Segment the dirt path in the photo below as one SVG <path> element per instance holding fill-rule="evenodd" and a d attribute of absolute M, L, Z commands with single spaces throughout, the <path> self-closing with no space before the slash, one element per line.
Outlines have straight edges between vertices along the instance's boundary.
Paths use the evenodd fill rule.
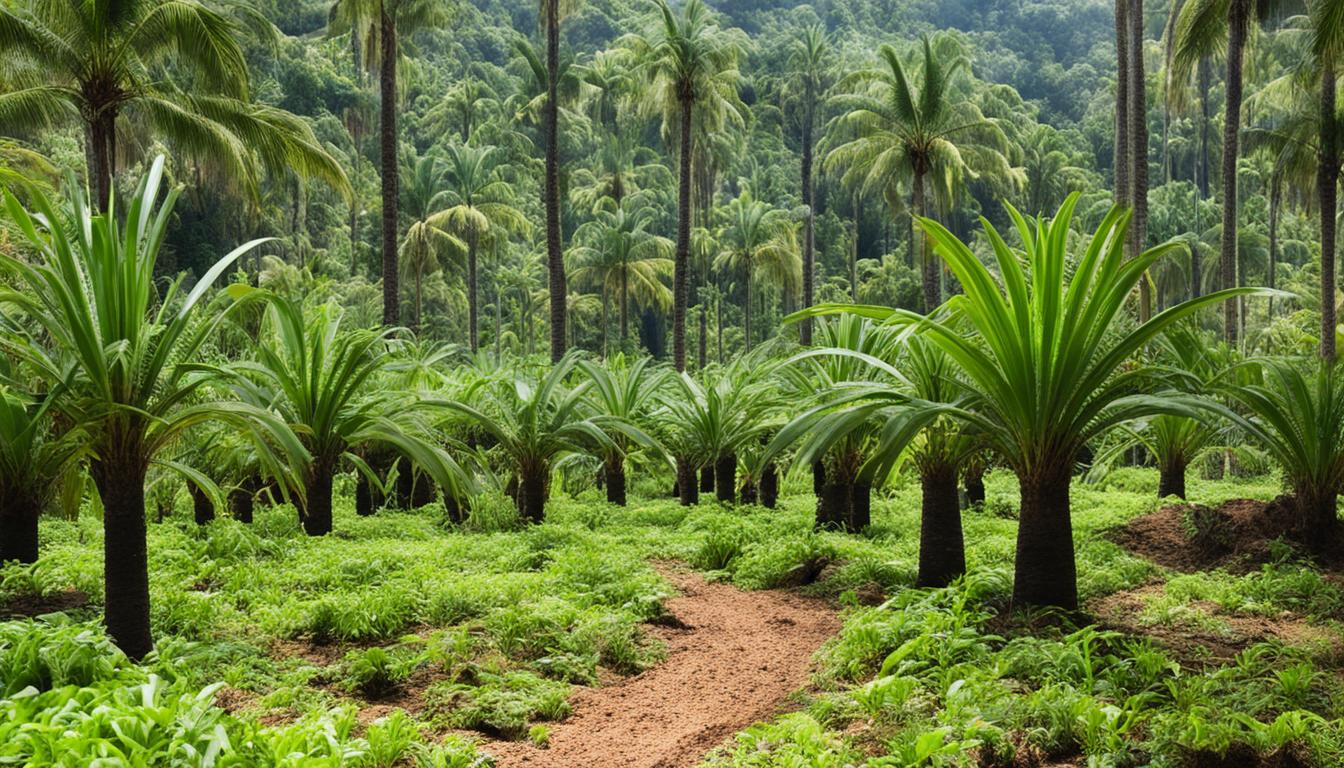
<path fill-rule="evenodd" d="M 841 627 L 836 613 L 822 601 L 779 591 L 746 592 L 728 585 L 707 583 L 696 574 L 666 568 L 662 572 L 683 594 L 666 602 L 668 609 L 686 628 L 653 628 L 668 646 L 667 660 L 642 674 L 605 687 L 581 689 L 571 697 L 573 715 L 551 727 L 549 746 L 543 750 L 522 742 L 489 742 L 483 748 L 497 757 L 500 768 L 684 768 L 697 765 L 705 754 L 739 730 L 779 711 L 789 694 L 808 684 L 813 653 Z"/>

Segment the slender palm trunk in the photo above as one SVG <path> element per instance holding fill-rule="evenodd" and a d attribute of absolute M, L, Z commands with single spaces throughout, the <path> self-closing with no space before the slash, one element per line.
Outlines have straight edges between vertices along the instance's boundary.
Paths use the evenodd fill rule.
<path fill-rule="evenodd" d="M 606 457 L 604 468 L 604 477 L 607 501 L 613 504 L 624 507 L 627 503 L 627 486 L 624 462 L 624 456 L 620 454 L 614 454 Z"/>
<path fill-rule="evenodd" d="M 922 493 L 921 528 L 917 587 L 944 587 L 965 573 L 965 552 L 957 485 L 958 473 L 954 465 L 938 463 L 922 468 L 920 474 Z"/>
<path fill-rule="evenodd" d="M 983 508 L 986 497 L 984 479 L 985 472 L 982 466 L 977 466 L 967 470 L 964 481 L 967 506 Z"/>
<path fill-rule="evenodd" d="M 317 458 L 310 468 L 306 482 L 305 496 L 301 521 L 306 534 L 310 536 L 319 536 L 329 534 L 332 529 L 332 501 L 334 474 L 334 466 L 330 460 Z"/>
<path fill-rule="evenodd" d="M 620 330 L 622 344 L 623 348 L 628 339 L 628 273 L 623 270 L 621 277 L 621 294 L 619 306 L 620 310 Z"/>
<path fill-rule="evenodd" d="M 567 292 L 560 214 L 560 200 L 558 124 L 559 0 L 545 0 L 547 49 L 547 98 L 543 114 L 545 139 L 545 202 L 551 330 L 550 339 L 552 363 L 559 361 L 566 352 Z"/>
<path fill-rule="evenodd" d="M 699 503 L 699 489 L 697 481 L 697 472 L 694 462 L 679 457 L 676 461 L 676 482 L 680 503 L 684 506 L 692 506 Z"/>
<path fill-rule="evenodd" d="M 693 101 L 684 93 L 681 100 L 678 212 L 678 224 L 674 268 L 673 354 L 675 371 L 682 372 L 686 369 L 685 325 L 688 296 L 687 271 L 689 267 L 690 241 L 692 146 L 692 121 Z"/>
<path fill-rule="evenodd" d="M 912 230 L 912 236 L 917 244 L 918 255 L 922 268 L 922 279 L 924 310 L 926 314 L 931 312 L 941 304 L 941 297 L 939 267 L 936 260 L 927 248 L 927 239 L 915 226 Z M 913 187 L 913 206 L 915 214 L 921 218 L 927 216 L 924 183 L 926 170 L 917 159 Z"/>
<path fill-rule="evenodd" d="M 39 552 L 39 520 L 41 505 L 32 495 L 19 492 L 11 492 L 0 496 L 0 563 L 13 560 L 23 563 L 32 563 L 37 560 Z"/>
<path fill-rule="evenodd" d="M 858 304 L 858 285 L 857 262 L 859 257 L 860 247 L 861 219 L 862 214 L 860 197 L 856 192 L 853 198 L 853 218 L 854 234 L 849 263 L 849 270 L 851 301 Z"/>
<path fill-rule="evenodd" d="M 131 453 L 113 451 L 90 462 L 90 473 L 99 492 L 104 510 L 105 623 L 109 634 L 118 647 L 130 658 L 138 660 L 152 649 L 144 492 L 145 464 Z"/>
<path fill-rule="evenodd" d="M 1198 66 L 1198 80 L 1200 93 L 1201 111 L 1199 150 L 1200 155 L 1196 167 L 1198 194 L 1194 211 L 1195 233 L 1202 237 L 1202 231 L 1200 204 L 1209 197 L 1209 134 L 1211 123 L 1211 110 L 1208 92 L 1211 87 L 1211 68 L 1206 58 L 1201 60 Z M 1202 246 L 1198 238 L 1191 249 L 1191 298 L 1199 298 L 1202 294 Z"/>
<path fill-rule="evenodd" d="M 390 7 L 387 0 L 380 2 L 380 141 L 382 196 L 382 249 L 383 325 L 396 325 L 400 322 L 398 272 L 398 219 L 399 199 L 397 105 L 397 66 L 398 46 L 394 7 Z"/>
<path fill-rule="evenodd" d="M 802 129 L 802 152 L 801 167 L 802 203 L 805 208 L 802 275 L 803 307 L 808 308 L 814 304 L 814 279 L 815 263 L 814 244 L 815 236 L 814 232 L 813 155 L 812 138 L 814 118 L 812 112 L 811 98 L 809 94 Z M 812 342 L 812 319 L 808 318 L 802 321 L 799 331 L 801 344 L 808 347 Z"/>
<path fill-rule="evenodd" d="M 1117 60 L 1116 107 L 1113 164 L 1114 172 L 1114 197 L 1117 204 L 1127 206 L 1131 204 L 1129 171 L 1130 125 L 1129 113 L 1130 105 L 1129 93 L 1131 82 L 1129 73 L 1130 47 L 1129 0 L 1115 0 L 1115 37 Z"/>
<path fill-rule="evenodd" d="M 718 458 L 714 466 L 714 480 L 717 500 L 726 503 L 733 503 L 736 498 L 736 480 L 737 458 L 735 454 L 729 453 Z"/>
<path fill-rule="evenodd" d="M 1131 258 L 1135 258 L 1145 250 L 1147 238 L 1148 196 L 1148 142 L 1145 53 L 1144 0 L 1129 0 L 1130 4 L 1128 21 L 1130 26 L 1129 45 L 1129 72 L 1130 86 L 1128 92 L 1130 129 L 1129 133 L 1130 192 L 1133 215 L 1129 232 Z M 1140 283 L 1139 321 L 1144 323 L 1151 317 L 1153 299 L 1149 273 L 1145 272 Z"/>
<path fill-rule="evenodd" d="M 1243 58 L 1248 26 L 1248 0 L 1232 0 L 1229 7 L 1229 42 L 1227 52 L 1226 98 L 1222 165 L 1223 199 L 1220 264 L 1221 288 L 1231 288 L 1236 285 L 1237 275 L 1238 241 L 1237 225 L 1239 209 L 1237 167 L 1239 156 L 1239 133 L 1241 121 L 1243 92 Z M 1235 346 L 1238 338 L 1238 301 L 1223 302 L 1224 312 L 1224 339 Z"/>
<path fill-rule="evenodd" d="M 479 348 L 478 332 L 478 282 L 477 259 L 477 240 L 474 234 L 468 234 L 467 241 L 467 255 L 468 327 L 469 347 L 474 354 Z M 495 332 L 498 346 L 500 330 L 497 320 Z M 497 316 L 500 302 L 497 297 Z"/>
<path fill-rule="evenodd" d="M 357 474 L 355 493 L 355 510 L 358 516 L 365 517 L 373 515 L 375 511 L 374 493 L 371 481 L 361 472 Z"/>
<path fill-rule="evenodd" d="M 1034 474 L 1019 474 L 1021 505 L 1016 555 L 1013 601 L 1016 606 L 1052 606 L 1074 611 L 1078 605 L 1069 495 L 1071 456 L 1058 461 L 1049 462 Z"/>
<path fill-rule="evenodd" d="M 92 122 L 87 133 L 88 148 L 86 153 L 91 161 L 89 170 L 90 186 L 95 192 L 96 198 L 93 202 L 94 210 L 100 212 L 106 209 L 112 193 L 112 183 L 115 170 L 115 162 L 114 149 L 116 112 L 110 109 L 104 109 Z"/>
<path fill-rule="evenodd" d="M 1282 193 L 1282 179 L 1278 173 L 1274 173 L 1271 177 L 1271 184 L 1269 204 L 1269 261 L 1267 279 L 1267 288 L 1275 289 L 1279 246 L 1278 241 L 1278 230 Z M 1268 298 L 1267 319 L 1272 322 L 1274 315 L 1274 298 L 1272 295 Z"/>
<path fill-rule="evenodd" d="M 1321 306 L 1322 310 L 1320 352 L 1322 359 L 1333 362 L 1336 356 L 1336 233 L 1338 186 L 1340 171 L 1340 161 L 1336 129 L 1336 91 L 1334 59 L 1327 55 L 1323 64 L 1321 103 L 1321 159 L 1318 170 L 1318 179 L 1321 213 Z"/>
<path fill-rule="evenodd" d="M 421 329 L 423 301 L 422 280 L 422 274 L 418 269 L 415 274 L 415 284 L 414 288 L 415 294 L 415 315 L 414 324 L 412 330 L 419 334 Z"/>
<path fill-rule="evenodd" d="M 746 351 L 750 351 L 752 347 L 752 305 L 751 272 L 750 262 L 748 262 L 744 284 L 745 293 L 744 300 L 744 347 Z"/>
<path fill-rule="evenodd" d="M 1174 496 L 1183 500 L 1186 498 L 1186 473 L 1187 463 L 1184 457 L 1172 457 L 1162 463 L 1159 469 L 1159 483 L 1158 494 L 1159 498 Z"/>

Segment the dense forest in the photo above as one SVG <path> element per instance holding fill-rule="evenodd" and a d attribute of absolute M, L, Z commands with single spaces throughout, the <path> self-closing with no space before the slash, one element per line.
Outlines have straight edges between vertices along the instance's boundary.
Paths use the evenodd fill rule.
<path fill-rule="evenodd" d="M 1336 261 L 1344 139 L 1344 0 L 538 0 L 0 0 L 0 763 L 28 765 L 677 766 L 1336 766 L 1344 759 L 1344 527 L 1344 393 Z"/>

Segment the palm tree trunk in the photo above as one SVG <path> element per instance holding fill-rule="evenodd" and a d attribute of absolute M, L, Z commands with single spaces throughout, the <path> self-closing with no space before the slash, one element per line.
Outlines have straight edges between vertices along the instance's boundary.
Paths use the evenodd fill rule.
<path fill-rule="evenodd" d="M 713 493 L 715 490 L 715 466 L 711 463 L 700 468 L 700 475 L 699 490 L 703 493 Z"/>
<path fill-rule="evenodd" d="M 854 482 L 849 487 L 849 508 L 845 525 L 846 530 L 852 533 L 860 533 L 871 524 L 871 496 L 872 486 L 865 482 Z"/>
<path fill-rule="evenodd" d="M 400 319 L 397 251 L 398 239 L 399 177 L 397 113 L 396 115 L 398 42 L 394 7 L 389 7 L 388 0 L 380 2 L 380 140 L 382 196 L 382 264 L 383 296 L 383 324 L 390 326 L 397 325 Z"/>
<path fill-rule="evenodd" d="M 918 247 L 918 254 L 922 267 L 922 277 L 924 308 L 926 314 L 932 312 L 940 303 L 939 269 L 936 261 L 928 251 L 926 238 L 915 227 L 912 232 Z M 915 171 L 913 187 L 913 207 L 916 215 L 922 219 L 926 214 L 926 208 L 924 182 L 925 172 L 924 168 L 917 163 Z"/>
<path fill-rule="evenodd" d="M 1115 0 L 1115 37 L 1117 60 L 1116 108 L 1113 167 L 1114 171 L 1114 196 L 1117 204 L 1127 206 L 1131 204 L 1130 182 L 1130 141 L 1129 94 L 1131 79 L 1129 74 L 1130 62 L 1130 47 L 1129 0 Z"/>
<path fill-rule="evenodd" d="M 105 623 L 109 634 L 118 647 L 131 659 L 140 660 L 152 649 L 146 532 L 144 485 L 145 472 L 144 463 L 126 452 L 110 451 L 107 456 L 90 461 L 90 471 L 104 508 Z"/>
<path fill-rule="evenodd" d="M 1162 463 L 1159 470 L 1159 482 L 1158 495 L 1160 499 L 1169 496 L 1174 496 L 1183 500 L 1186 498 L 1186 463 L 1184 458 L 1177 458 L 1173 457 Z"/>
<path fill-rule="evenodd" d="M 1276 273 L 1278 257 L 1278 230 L 1280 210 L 1282 195 L 1282 179 L 1276 171 L 1271 177 L 1271 185 L 1269 205 L 1269 262 L 1267 278 L 1267 287 L 1272 290 L 1276 287 Z M 1267 319 L 1272 323 L 1274 314 L 1274 298 L 1272 295 L 1268 298 Z"/>
<path fill-rule="evenodd" d="M 966 471 L 965 478 L 965 490 L 967 506 L 972 507 L 983 508 L 986 497 L 983 465 L 976 466 Z"/>
<path fill-rule="evenodd" d="M 41 504 L 29 494 L 18 492 L 0 498 L 0 563 L 13 560 L 26 564 L 36 562 L 39 552 L 39 520 Z"/>
<path fill-rule="evenodd" d="M 421 272 L 417 270 L 415 276 L 415 318 L 414 325 L 412 330 L 418 333 L 421 331 L 423 299 L 422 286 L 422 277 Z"/>
<path fill-rule="evenodd" d="M 1317 552 L 1328 551 L 1336 545 L 1336 531 L 1338 527 L 1338 493 L 1329 491 L 1312 492 L 1298 489 L 1294 494 L 1298 515 L 1298 536 Z"/>
<path fill-rule="evenodd" d="M 762 506 L 773 510 L 777 505 L 779 485 L 778 467 L 772 462 L 765 465 L 762 471 L 760 483 L 759 501 Z"/>
<path fill-rule="evenodd" d="M 531 524 L 538 524 L 544 521 L 544 517 L 546 497 L 546 488 L 548 481 L 547 470 L 541 467 L 528 466 L 520 470 L 519 486 L 517 501 L 518 509 L 523 522 Z"/>
<path fill-rule="evenodd" d="M 744 349 L 749 352 L 752 347 L 751 337 L 752 305 L 751 276 L 751 270 L 750 263 L 748 262 L 744 287 L 745 291 L 744 310 Z"/>
<path fill-rule="evenodd" d="M 1322 311 L 1320 353 L 1324 360 L 1334 362 L 1336 355 L 1336 318 L 1335 303 L 1336 281 L 1336 233 L 1338 184 L 1340 172 L 1340 162 L 1336 131 L 1336 92 L 1335 69 L 1332 57 L 1327 55 L 1323 64 L 1321 104 L 1321 159 L 1318 171 L 1318 179 L 1321 213 L 1321 307 Z"/>
<path fill-rule="evenodd" d="M 860 247 L 861 219 L 862 212 L 860 197 L 856 192 L 853 197 L 853 217 L 854 235 L 849 263 L 851 302 L 858 303 L 858 286 L 857 263 L 859 257 Z"/>
<path fill-rule="evenodd" d="M 965 573 L 965 552 L 957 485 L 958 473 L 956 467 L 949 464 L 938 463 L 922 469 L 920 475 L 922 490 L 921 528 L 917 587 L 944 587 Z"/>
<path fill-rule="evenodd" d="M 1200 155 L 1196 167 L 1198 194 L 1194 211 L 1195 232 L 1198 237 L 1192 247 L 1191 260 L 1191 298 L 1199 298 L 1202 294 L 1202 286 L 1201 239 L 1203 233 L 1200 212 L 1200 203 L 1209 198 L 1209 134 L 1211 123 L 1211 111 L 1208 92 L 1211 87 L 1210 65 L 1206 59 L 1201 59 L 1198 68 L 1198 77 L 1201 107 L 1201 116 L 1199 150 Z"/>
<path fill-rule="evenodd" d="M 1227 51 L 1227 70 L 1223 157 L 1222 162 L 1223 199 L 1220 263 L 1221 288 L 1231 288 L 1236 285 L 1237 273 L 1238 240 L 1237 225 L 1239 209 L 1237 167 L 1239 155 L 1239 134 L 1242 110 L 1243 86 L 1243 58 L 1248 26 L 1248 0 L 1232 0 L 1229 7 L 1229 43 Z M 1224 312 L 1224 339 L 1230 344 L 1235 345 L 1238 337 L 1238 301 L 1223 302 Z"/>
<path fill-rule="evenodd" d="M 1148 194 L 1148 145 L 1146 79 L 1144 56 L 1145 29 L 1143 0 L 1129 0 L 1129 78 L 1130 82 L 1128 92 L 1130 129 L 1129 134 L 1130 192 L 1133 215 L 1129 232 L 1131 258 L 1135 258 L 1145 250 L 1147 238 Z M 1152 288 L 1149 274 L 1145 271 L 1140 283 L 1139 320 L 1145 323 L 1152 315 Z"/>
<path fill-rule="evenodd" d="M 1034 474 L 1019 474 L 1021 505 L 1016 554 L 1013 602 L 1015 606 L 1052 606 L 1074 611 L 1078 604 L 1069 494 L 1071 457 L 1064 457 L 1060 460 L 1049 462 Z"/>
<path fill-rule="evenodd" d="M 545 142 L 545 203 L 551 326 L 550 341 L 552 362 L 558 362 L 566 352 L 567 290 L 561 229 L 558 130 L 559 0 L 545 0 L 547 49 L 547 98 L 543 111 Z"/>
<path fill-rule="evenodd" d="M 360 471 L 356 477 L 355 500 L 355 510 L 358 516 L 365 517 L 373 515 L 375 511 L 375 503 L 372 482 Z"/>
<path fill-rule="evenodd" d="M 329 534 L 332 529 L 332 503 L 334 467 L 328 459 L 315 459 L 306 480 L 305 498 L 303 504 L 302 524 L 306 534 L 310 536 L 319 536 Z"/>
<path fill-rule="evenodd" d="M 719 364 L 723 364 L 724 360 L 723 328 L 722 307 L 722 295 L 716 295 L 716 335 L 717 357 Z"/>
<path fill-rule="evenodd" d="M 105 109 L 92 123 L 88 132 L 88 155 L 93 163 L 89 169 L 90 185 L 96 196 L 93 202 L 93 209 L 98 212 L 104 211 L 110 199 L 114 169 L 113 145 L 115 129 L 115 114 Z"/>
<path fill-rule="evenodd" d="M 188 488 L 193 504 L 194 520 L 197 525 L 205 525 L 214 520 L 215 516 L 215 509 L 213 503 L 203 489 L 193 483 L 188 483 Z"/>
<path fill-rule="evenodd" d="M 683 95 L 681 102 L 678 216 L 678 224 L 674 268 L 674 281 L 673 352 L 675 370 L 682 373 L 686 367 L 685 322 L 688 297 L 687 271 L 689 267 L 691 199 L 692 141 L 692 119 L 693 101 Z"/>
<path fill-rule="evenodd" d="M 696 476 L 697 472 L 694 463 L 683 458 L 678 458 L 676 462 L 676 483 L 681 505 L 686 506 L 692 506 L 699 503 L 699 489 Z"/>
<path fill-rule="evenodd" d="M 802 176 L 802 204 L 807 208 L 804 223 L 803 258 L 802 270 L 803 308 L 810 308 L 814 302 L 814 276 L 815 266 L 814 243 L 814 224 L 815 220 L 813 186 L 813 151 L 812 144 L 813 120 L 812 107 L 809 99 L 803 121 L 801 170 Z M 805 318 L 799 328 L 800 342 L 803 346 L 810 346 L 812 342 L 812 318 Z"/>
<path fill-rule="evenodd" d="M 477 242 L 474 234 L 469 234 L 467 238 L 467 271 L 468 307 L 469 313 L 468 326 L 469 347 L 474 354 L 478 349 L 478 284 L 477 261 Z M 500 331 L 497 320 L 495 332 L 498 346 Z M 500 302 L 497 297 L 497 315 Z"/>
<path fill-rule="evenodd" d="M 628 339 L 628 273 L 623 269 L 621 279 L 620 316 L 620 327 L 622 346 L 624 346 Z"/>
<path fill-rule="evenodd" d="M 733 504 L 736 498 L 736 480 L 737 458 L 735 454 L 729 453 L 718 458 L 714 466 L 714 479 L 717 501 Z"/>
<path fill-rule="evenodd" d="M 604 467 L 604 477 L 607 501 L 613 504 L 624 507 L 627 503 L 627 487 L 624 460 L 624 456 L 619 454 L 607 456 Z"/>
<path fill-rule="evenodd" d="M 254 496 L 260 484 L 255 477 L 248 477 L 239 486 L 230 492 L 229 497 L 230 512 L 234 519 L 245 524 L 252 524 L 255 504 Z"/>

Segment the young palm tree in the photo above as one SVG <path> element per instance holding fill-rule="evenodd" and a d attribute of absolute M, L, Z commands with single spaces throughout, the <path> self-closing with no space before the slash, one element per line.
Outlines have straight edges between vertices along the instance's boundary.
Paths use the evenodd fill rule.
<path fill-rule="evenodd" d="M 786 291 L 795 291 L 800 280 L 802 267 L 799 257 L 796 230 L 788 212 L 754 199 L 749 190 L 744 190 L 741 195 L 730 202 L 724 210 L 725 222 L 720 241 L 726 248 L 715 260 L 714 267 L 721 270 L 739 270 L 743 273 L 745 350 L 750 351 L 752 347 L 753 282 L 780 285 Z"/>
<path fill-rule="evenodd" d="M 954 235 L 933 220 L 919 220 L 966 292 L 950 300 L 946 317 L 926 318 L 912 312 L 878 307 L 831 307 L 820 311 L 853 311 L 901 325 L 912 325 L 951 357 L 970 390 L 967 401 L 950 412 L 967 422 L 1018 476 L 1021 498 L 1014 590 L 1016 604 L 1078 607 L 1069 490 L 1077 454 L 1090 439 L 1115 425 L 1160 413 L 1196 416 L 1191 399 L 1174 394 L 1159 397 L 1148 393 L 1156 371 L 1129 361 L 1168 326 L 1222 300 L 1260 293 L 1257 289 L 1227 289 L 1172 307 L 1133 329 L 1115 335 L 1110 329 L 1142 276 L 1152 264 L 1177 247 L 1173 242 L 1148 250 L 1138 259 L 1126 259 L 1124 247 L 1128 215 L 1117 206 L 1105 218 L 1071 267 L 1069 229 L 1079 196 L 1071 195 L 1053 220 L 1030 223 L 1010 207 L 1025 252 L 1013 251 L 990 224 L 985 227 L 1000 278 Z"/>
<path fill-rule="evenodd" d="M 441 26 L 448 21 L 449 9 L 444 0 L 335 0 L 331 10 L 332 31 L 348 32 L 363 44 L 358 49 L 365 67 L 379 74 L 381 179 L 382 185 L 382 246 L 383 324 L 390 326 L 399 325 L 400 307 L 398 256 L 399 228 L 399 136 L 397 124 L 398 82 L 398 62 L 401 54 L 400 37 L 419 29 Z"/>
<path fill-rule="evenodd" d="M 180 149 L 220 167 L 226 178 L 240 182 L 254 198 L 258 192 L 258 170 L 322 178 L 348 194 L 349 184 L 339 164 L 323 148 L 306 123 L 290 114 L 248 101 L 248 71 L 242 49 L 234 38 L 242 32 L 230 17 L 197 0 L 127 0 L 110 9 L 99 3 L 72 3 L 55 0 L 22 0 L 0 6 L 0 78 L 9 86 L 0 96 L 0 124 L 23 130 L 78 119 L 83 130 L 89 178 L 96 210 L 106 205 L 113 188 L 119 127 L 144 126 Z M 194 75 L 192 91 L 181 91 L 153 73 L 164 63 Z"/>
<path fill-rule="evenodd" d="M 853 91 L 834 98 L 835 106 L 842 111 L 837 123 L 854 131 L 858 137 L 832 149 L 825 161 L 826 167 L 844 169 L 844 183 L 867 193 L 886 191 L 898 181 L 909 184 L 914 215 L 921 217 L 929 215 L 927 200 L 929 191 L 946 206 L 964 181 L 983 173 L 1001 177 L 1015 176 L 1006 158 L 1007 138 L 996 122 L 985 117 L 975 103 L 957 90 L 957 75 L 968 63 L 950 38 L 923 39 L 920 84 L 917 88 L 897 50 L 885 44 L 878 50 L 884 67 L 852 74 L 836 86 Z M 927 252 L 927 241 L 921 237 L 920 251 L 923 279 L 924 312 L 930 312 L 941 303 L 939 263 Z M 926 187 L 930 179 L 934 185 L 932 191 Z"/>
<path fill-rule="evenodd" d="M 1227 396 L 1244 408 L 1248 416 L 1236 411 L 1226 411 L 1230 418 L 1268 452 L 1280 466 L 1295 499 L 1297 510 L 1297 534 L 1316 548 L 1325 549 L 1335 545 L 1338 514 L 1338 498 L 1344 491 L 1344 380 L 1338 365 L 1328 361 L 1266 360 L 1249 362 L 1243 365 L 1254 377 L 1253 383 L 1225 388 Z"/>
<path fill-rule="evenodd" d="M 628 338 L 630 304 L 666 310 L 672 303 L 671 292 L 663 281 L 672 271 L 673 242 L 649 231 L 654 210 L 636 202 L 638 198 L 628 198 L 618 206 L 607 197 L 608 205 L 598 211 L 595 218 L 579 227 L 573 236 L 577 244 L 570 252 L 570 271 L 576 282 L 599 288 L 602 294 L 602 349 L 605 356 L 607 348 L 607 305 L 615 297 L 619 314 L 620 338 L 623 344 Z"/>
<path fill-rule="evenodd" d="M 701 0 L 690 0 L 677 12 L 664 0 L 655 0 L 658 12 L 644 33 L 627 39 L 642 64 L 651 89 L 649 104 L 663 115 L 664 135 L 678 140 L 678 218 L 673 285 L 674 307 L 672 328 L 674 365 L 677 371 L 684 371 L 686 362 L 685 336 L 691 235 L 693 140 L 696 115 L 713 118 L 706 124 L 739 116 L 736 84 L 739 79 L 737 61 L 745 45 L 740 30 L 722 30 L 713 11 Z"/>
<path fill-rule="evenodd" d="M 545 518 L 545 504 L 550 492 L 551 472 L 557 461 L 569 454 L 602 454 L 616 447 L 606 430 L 623 427 L 617 419 L 586 413 L 586 394 L 591 384 L 586 381 L 572 388 L 565 384 L 578 359 L 571 353 L 539 376 L 519 373 L 493 381 L 481 391 L 479 405 L 444 401 L 432 403 L 460 413 L 494 441 L 494 449 L 502 455 L 517 482 L 517 507 L 523 521 L 540 524 Z"/>
<path fill-rule="evenodd" d="M 23 287 L 0 290 L 0 301 L 27 318 L 34 330 L 17 351 L 49 380 L 65 382 L 58 408 L 87 433 L 91 475 L 104 507 L 105 618 L 109 633 L 128 656 L 139 659 L 151 649 L 144 481 L 152 463 L 177 468 L 160 455 L 187 430 L 206 421 L 227 421 L 246 434 L 266 435 L 268 444 L 283 446 L 291 458 L 302 457 L 303 449 L 285 425 L 266 412 L 240 403 L 210 402 L 202 396 L 211 370 L 190 364 L 227 315 L 226 307 L 205 305 L 213 284 L 245 253 L 263 242 L 253 240 L 230 253 L 204 273 L 189 293 L 182 290 L 180 277 L 160 295 L 154 268 L 177 195 L 175 191 L 157 203 L 165 163 L 160 156 L 143 179 L 122 221 L 111 211 L 95 215 L 77 183 L 70 177 L 63 210 L 30 184 L 25 191 L 33 211 L 26 211 L 9 190 L 3 195 L 10 219 L 37 255 L 32 264 L 0 252 L 0 267 Z"/>
<path fill-rule="evenodd" d="M 467 251 L 467 245 L 461 238 L 428 220 L 442 208 L 445 202 L 447 170 L 441 159 L 433 155 L 416 158 L 403 172 L 408 182 L 402 191 L 402 201 L 405 213 L 413 220 L 400 245 L 400 268 L 413 279 L 414 309 L 412 330 L 419 331 L 422 322 L 424 278 L 441 270 L 444 257 Z"/>
<path fill-rule="evenodd" d="M 36 562 L 39 552 L 39 516 L 52 502 L 71 474 L 79 472 L 79 462 L 85 457 L 87 436 L 77 428 L 63 429 L 53 417 L 57 395 L 49 392 L 39 397 L 33 397 L 0 383 L 0 562 L 15 560 L 24 563 Z"/>
<path fill-rule="evenodd" d="M 361 449 L 387 445 L 432 477 L 442 487 L 460 487 L 471 483 L 453 459 L 429 440 L 423 427 L 414 420 L 415 392 L 407 388 L 379 387 L 376 378 L 388 365 L 389 351 L 387 343 L 396 330 L 341 330 L 342 311 L 331 302 L 306 313 L 300 302 L 276 298 L 271 300 L 256 351 L 256 360 L 237 363 L 236 384 L 244 400 L 279 414 L 298 436 L 309 458 L 292 471 L 302 524 L 308 536 L 324 535 L 332 531 L 332 489 L 334 477 L 345 461 L 371 479 L 374 472 L 358 454 Z"/>
<path fill-rule="evenodd" d="M 665 371 L 653 368 L 651 358 L 641 357 L 629 362 L 621 353 L 602 365 L 583 360 L 578 364 L 592 385 L 587 396 L 592 411 L 620 429 L 609 429 L 611 444 L 603 453 L 603 471 L 608 502 L 625 507 L 627 486 L 625 464 L 627 455 L 633 444 L 656 450 L 656 444 L 641 425 L 650 422 L 656 398 L 665 381 Z M 639 437 L 638 443 L 630 437 L 633 433 Z"/>
<path fill-rule="evenodd" d="M 802 248 L 802 300 L 804 308 L 811 306 L 814 300 L 815 258 L 814 254 L 815 242 L 814 178 L 813 163 L 815 144 L 814 134 L 821 102 L 833 79 L 830 74 L 833 64 L 829 39 L 824 26 L 820 24 L 809 24 L 798 29 L 794 34 L 789 52 L 789 77 L 786 94 L 789 105 L 797 109 L 786 110 L 796 116 L 800 130 L 801 156 L 801 202 L 806 209 Z M 812 344 L 812 322 L 809 317 L 800 324 L 800 341 L 805 346 Z"/>
<path fill-rule="evenodd" d="M 478 348 L 478 299 L 477 254 L 481 245 L 491 238 L 502 238 L 514 233 L 527 233 L 531 228 L 522 212 L 513 206 L 514 188 L 501 177 L 502 159 L 495 148 L 451 145 L 444 151 L 446 162 L 446 187 L 437 199 L 444 207 L 425 218 L 426 225 L 455 237 L 465 243 L 467 285 L 469 346 L 474 353 Z"/>

